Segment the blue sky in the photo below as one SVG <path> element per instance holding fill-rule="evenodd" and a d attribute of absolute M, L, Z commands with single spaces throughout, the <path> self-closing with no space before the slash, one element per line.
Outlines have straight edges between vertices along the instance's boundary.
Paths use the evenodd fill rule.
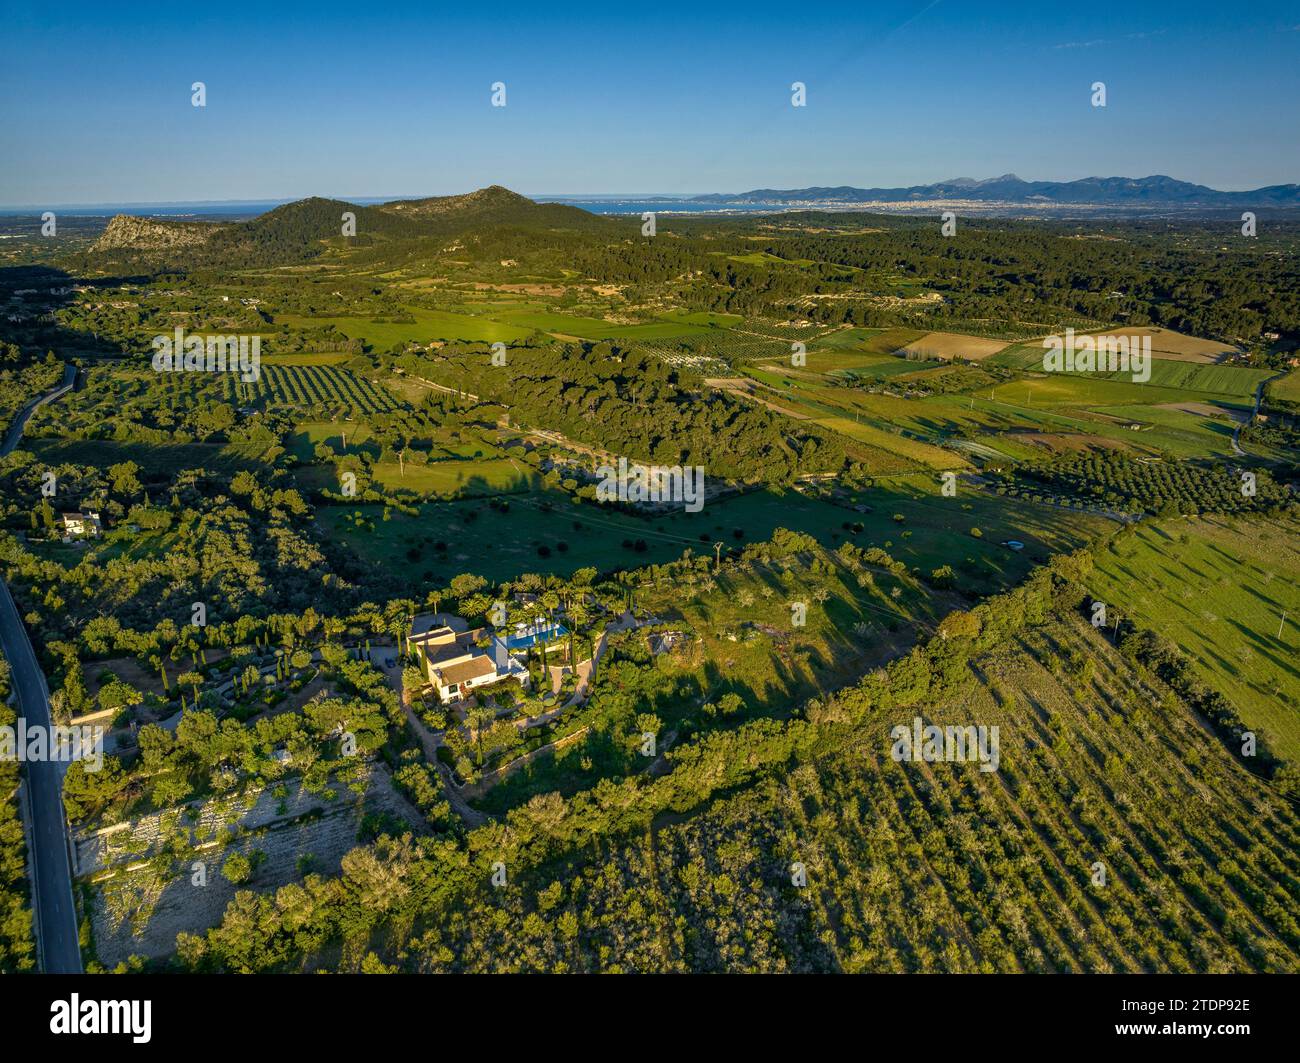
<path fill-rule="evenodd" d="M 1182 3 L 1072 4 L 965 2 L 954 0 L 844 4 L 836 15 L 820 4 L 546 5 L 494 2 L 459 4 L 128 4 L 2 0 L 0 15 L 0 205 L 20 205 L 446 194 L 498 183 L 529 194 L 699 192 L 824 184 L 897 185 L 1015 172 L 1031 180 L 1160 173 L 1232 190 L 1300 180 L 1300 5 Z M 1090 85 L 1106 82 L 1108 107 L 1090 106 Z M 793 81 L 807 84 L 808 106 L 789 106 Z M 490 107 L 490 85 L 506 82 L 507 107 Z M 193 81 L 207 83 L 207 107 L 190 106 Z"/>

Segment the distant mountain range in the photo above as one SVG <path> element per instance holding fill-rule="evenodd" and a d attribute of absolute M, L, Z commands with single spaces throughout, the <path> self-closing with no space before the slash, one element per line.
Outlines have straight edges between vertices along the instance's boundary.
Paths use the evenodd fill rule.
<path fill-rule="evenodd" d="M 1260 207 L 1300 208 L 1300 184 L 1275 185 L 1248 191 L 1226 192 L 1160 175 L 1138 178 L 1114 177 L 1091 177 L 1068 182 L 1026 181 L 1011 173 L 984 180 L 958 178 L 933 184 L 891 188 L 813 187 L 798 189 L 758 189 L 736 194 L 714 194 L 692 197 L 691 202 L 717 204 L 792 206 L 797 205 L 835 206 L 877 204 L 899 204 L 940 201 L 974 201 L 983 203 L 1128 208 L 1185 208 L 1226 209 Z"/>

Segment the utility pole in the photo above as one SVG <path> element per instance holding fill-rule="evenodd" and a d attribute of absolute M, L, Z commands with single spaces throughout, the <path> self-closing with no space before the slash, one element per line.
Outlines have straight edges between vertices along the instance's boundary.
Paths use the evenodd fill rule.
<path fill-rule="evenodd" d="M 1283 629 L 1287 615 L 1285 611 L 1282 614 L 1279 626 L 1277 639 L 1280 641 L 1282 637 Z"/>
<path fill-rule="evenodd" d="M 720 556 L 721 550 L 724 544 L 720 541 L 714 544 L 715 548 L 715 574 L 720 573 Z"/>

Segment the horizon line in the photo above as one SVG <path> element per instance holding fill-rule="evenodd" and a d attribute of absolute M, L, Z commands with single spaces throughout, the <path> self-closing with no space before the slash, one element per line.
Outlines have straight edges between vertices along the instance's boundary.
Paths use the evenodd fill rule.
<path fill-rule="evenodd" d="M 283 205 L 314 197 L 308 194 L 290 197 L 278 196 L 183 200 L 124 200 L 46 204 L 0 204 L 0 212 L 8 213 L 50 210 L 86 210 L 131 207 L 140 208 L 247 206 L 271 204 Z M 662 199 L 681 200 L 706 195 L 742 195 L 757 191 L 800 191 L 804 189 L 780 189 L 769 185 L 733 192 L 591 192 L 517 193 L 533 200 L 561 199 L 578 200 Z M 1165 174 L 1152 173 L 1139 177 L 1092 175 L 1064 180 L 1023 179 L 1009 173 L 986 179 L 957 177 L 926 182 L 932 185 L 953 183 L 962 181 L 992 182 L 1007 176 L 1029 183 L 1071 184 L 1078 181 L 1123 179 L 1137 181 L 1160 177 L 1191 184 L 1201 184 Z M 345 196 L 331 195 L 319 197 L 364 205 L 470 194 L 468 192 Z M 1200 185 L 1221 193 L 1245 193 L 1265 188 L 1284 187 L 1298 183 L 1282 181 L 1250 188 L 1215 188 L 1209 185 Z M 803 188 L 911 188 L 923 185 L 865 186 L 841 183 L 807 185 Z"/>

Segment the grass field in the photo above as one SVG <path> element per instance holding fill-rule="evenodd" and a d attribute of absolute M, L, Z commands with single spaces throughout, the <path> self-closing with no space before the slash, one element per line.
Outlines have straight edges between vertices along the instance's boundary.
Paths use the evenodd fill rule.
<path fill-rule="evenodd" d="M 1195 401 L 1208 402 L 1235 400 L 1244 403 L 1251 397 L 1260 377 L 1259 371 L 1216 366 L 1201 366 L 1188 363 L 1164 363 L 1172 371 L 1168 374 L 1159 373 L 1161 363 L 1156 363 L 1149 383 L 1134 383 L 1128 375 L 1077 374 L 1059 373 L 1036 375 L 997 385 L 995 397 L 1015 404 L 1083 407 L 1102 405 L 1137 404 L 1170 404 Z"/>
<path fill-rule="evenodd" d="M 1300 369 L 1293 369 L 1288 374 L 1269 385 L 1270 395 L 1277 400 L 1294 404 L 1300 404 Z"/>
<path fill-rule="evenodd" d="M 811 350 L 831 349 L 842 350 L 853 350 L 862 353 L 881 355 L 891 355 L 927 334 L 923 331 L 897 327 L 888 329 L 872 328 L 854 328 L 835 331 L 817 339 L 808 345 Z"/>
<path fill-rule="evenodd" d="M 1149 380 L 1132 386 L 1150 388 L 1156 391 L 1184 390 L 1230 397 L 1245 401 L 1252 398 L 1259 383 L 1271 375 L 1268 371 L 1223 364 L 1210 364 L 1153 357 Z M 1034 371 L 1042 371 L 1044 351 L 1040 341 L 1012 347 L 990 359 L 990 364 Z M 1055 378 L 1068 376 L 1077 379 L 1117 382 L 1132 382 L 1132 373 L 1117 373 L 1051 374 Z M 1150 401 L 1177 401 L 1177 399 L 1157 398 Z"/>
<path fill-rule="evenodd" d="M 505 312 L 496 316 L 503 322 L 562 336 L 573 336 L 590 340 L 624 339 L 631 340 L 641 339 L 648 340 L 682 336 L 697 336 L 717 331 L 718 325 L 688 320 L 687 316 L 671 316 L 659 321 L 636 324 L 620 324 L 595 318 L 542 311 Z"/>
<path fill-rule="evenodd" d="M 1132 537 L 1124 537 L 1099 561 L 1092 590 L 1122 616 L 1130 615 L 1172 640 L 1192 656 L 1204 679 L 1231 700 L 1246 724 L 1267 735 L 1280 756 L 1293 763 L 1300 761 L 1300 635 L 1294 623 L 1300 616 L 1300 523 L 1215 517 L 1141 525 Z M 1283 611 L 1290 617 L 1277 636 Z"/>
<path fill-rule="evenodd" d="M 259 444 L 153 444 L 107 440 L 28 439 L 23 441 L 23 448 L 35 454 L 41 462 L 52 465 L 67 462 L 106 468 L 111 464 L 133 461 L 146 473 L 173 475 L 181 469 L 202 468 L 223 472 L 264 469 L 262 458 L 266 448 Z"/>
<path fill-rule="evenodd" d="M 959 568 L 972 588 L 996 588 L 1022 579 L 1036 558 L 1080 544 L 1108 521 L 1079 513 L 962 490 L 956 499 L 940 497 L 937 476 L 889 478 L 845 501 L 870 507 L 868 514 L 792 491 L 758 491 L 713 502 L 698 514 L 680 513 L 648 520 L 573 502 L 561 493 L 513 495 L 504 514 L 477 500 L 425 504 L 418 519 L 392 511 L 384 522 L 380 506 L 321 507 L 318 518 L 329 534 L 372 564 L 383 565 L 415 548 L 421 557 L 409 567 L 414 583 L 441 584 L 460 572 L 472 572 L 498 582 L 533 570 L 567 573 L 589 565 L 603 571 L 674 559 L 687 549 L 711 555 L 715 539 L 737 547 L 768 538 L 777 526 L 808 533 L 830 549 L 847 539 L 861 546 L 883 546 L 902 562 L 928 572 L 947 563 Z M 1029 548 L 1018 555 L 998 545 L 1008 537 L 1026 542 Z M 359 528 L 351 515 L 358 512 L 375 526 Z M 641 552 L 623 546 L 624 540 L 645 542 Z M 846 530 L 844 524 L 862 524 L 861 532 Z M 448 546 L 445 552 L 432 549 L 439 540 Z"/>
<path fill-rule="evenodd" d="M 531 332 L 530 328 L 504 323 L 486 317 L 409 307 L 404 311 L 415 320 L 411 322 L 382 322 L 359 317 L 307 317 L 299 315 L 278 315 L 275 322 L 297 328 L 318 328 L 332 326 L 349 338 L 361 340 L 383 350 L 412 341 L 425 343 L 435 340 L 457 340 L 491 342 L 510 342 L 523 339 Z"/>
<path fill-rule="evenodd" d="M 405 464 L 404 470 L 398 463 L 378 463 L 373 466 L 374 479 L 390 490 L 399 489 L 436 493 L 445 497 L 459 497 L 536 489 L 540 484 L 540 477 L 532 470 L 508 458 L 463 461 L 453 460 L 434 461 L 424 465 Z"/>
<path fill-rule="evenodd" d="M 482 314 L 467 314 L 405 306 L 404 313 L 414 319 L 409 322 L 387 322 L 347 316 L 315 317 L 288 314 L 277 316 L 276 323 L 298 328 L 333 326 L 345 335 L 383 349 L 408 342 L 426 343 L 435 340 L 453 340 L 508 343 L 521 340 L 536 331 L 591 340 L 612 339 L 656 339 L 709 334 L 741 320 L 737 316 L 700 313 L 664 315 L 660 320 L 635 324 L 620 324 L 596 318 L 554 312 L 515 302 L 499 304 L 480 302 L 474 305 L 486 308 Z"/>
<path fill-rule="evenodd" d="M 326 366 L 339 365 L 353 357 L 345 352 L 295 352 L 279 354 L 263 354 L 261 360 L 262 364 L 268 366 Z"/>
<path fill-rule="evenodd" d="M 1169 445 L 1173 439 L 1186 444 L 1188 454 L 1231 456 L 1231 441 L 1235 422 L 1228 410 L 1208 406 L 1201 408 L 1189 403 L 1194 409 L 1182 409 L 1175 407 L 1140 405 L 1095 408 L 1092 413 L 1116 417 L 1125 422 L 1149 425 L 1158 430 L 1148 438 L 1158 440 L 1168 449 L 1183 452 L 1179 447 Z"/>

